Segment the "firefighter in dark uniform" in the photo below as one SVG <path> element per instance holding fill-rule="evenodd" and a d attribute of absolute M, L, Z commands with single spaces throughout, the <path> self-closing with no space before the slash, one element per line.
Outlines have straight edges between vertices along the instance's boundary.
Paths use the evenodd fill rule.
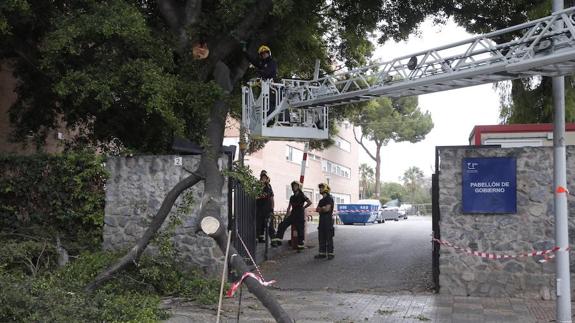
<path fill-rule="evenodd" d="M 257 77 L 263 80 L 270 80 L 275 81 L 277 78 L 278 64 L 272 57 L 271 53 L 271 49 L 266 45 L 261 45 L 258 50 L 258 58 L 254 59 L 251 55 L 244 50 L 244 55 L 248 60 L 256 69 L 256 73 Z M 269 99 L 269 108 L 268 115 L 274 111 L 276 107 L 276 91 L 272 91 L 270 88 Z M 286 110 L 284 113 L 284 119 L 289 121 L 289 112 Z M 274 124 L 274 120 L 270 120 L 267 124 L 268 127 L 270 127 Z"/>
<path fill-rule="evenodd" d="M 273 79 L 277 79 L 277 63 L 272 57 L 270 48 L 265 45 L 261 45 L 258 50 L 258 59 L 255 59 L 245 52 L 245 56 L 248 60 L 256 69 L 256 73 L 258 77 L 264 80 Z"/>
<path fill-rule="evenodd" d="M 320 183 L 318 186 L 322 198 L 318 203 L 316 210 L 319 214 L 318 239 L 319 237 L 319 254 L 313 258 L 319 259 L 326 258 L 330 260 L 334 258 L 334 247 L 333 243 L 334 231 L 334 223 L 333 218 L 334 202 L 333 198 L 330 194 L 330 188 L 328 184 Z"/>
<path fill-rule="evenodd" d="M 283 236 L 287 228 L 291 225 L 296 227 L 298 238 L 298 243 L 297 248 L 298 252 L 304 249 L 304 237 L 305 215 L 305 208 L 309 207 L 312 204 L 308 197 L 302 192 L 302 184 L 297 181 L 292 181 L 291 187 L 294 194 L 290 197 L 285 219 L 280 224 L 276 235 L 272 241 L 272 248 L 282 244 Z"/>
<path fill-rule="evenodd" d="M 266 171 L 262 170 L 260 174 L 260 181 L 263 185 L 263 189 L 262 193 L 256 200 L 256 228 L 257 232 L 258 242 L 263 243 L 266 241 L 265 238 L 266 224 L 269 223 L 268 228 L 268 233 L 271 239 L 274 235 L 274 230 L 270 218 L 273 213 L 274 205 L 274 194 L 270 183 L 270 179 Z"/>

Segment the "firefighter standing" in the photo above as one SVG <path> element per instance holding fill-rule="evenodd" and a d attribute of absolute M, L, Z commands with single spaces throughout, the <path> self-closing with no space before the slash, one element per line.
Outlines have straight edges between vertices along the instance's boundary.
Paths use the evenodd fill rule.
<path fill-rule="evenodd" d="M 263 190 L 261 195 L 257 198 L 256 203 L 256 225 L 258 240 L 258 242 L 263 243 L 265 242 L 265 238 L 266 224 L 270 223 L 268 224 L 268 233 L 271 239 L 274 235 L 274 230 L 270 218 L 273 213 L 274 205 L 274 194 L 270 183 L 270 179 L 266 171 L 262 170 L 260 174 L 260 181 L 263 186 Z"/>
<path fill-rule="evenodd" d="M 330 194 L 330 189 L 329 185 L 322 183 L 318 185 L 318 187 L 322 198 L 318 203 L 316 210 L 319 214 L 318 239 L 319 237 L 319 254 L 313 258 L 319 259 L 326 258 L 330 260 L 334 258 L 334 247 L 333 243 L 334 231 L 334 225 L 333 216 L 334 202 L 333 198 Z"/>
<path fill-rule="evenodd" d="M 290 197 L 285 219 L 280 224 L 278 228 L 277 234 L 273 240 L 272 238 L 272 248 L 282 244 L 283 235 L 288 227 L 292 225 L 296 227 L 298 238 L 298 243 L 297 248 L 298 252 L 304 249 L 304 238 L 305 216 L 305 208 L 309 207 L 312 204 L 308 197 L 302 192 L 302 184 L 296 181 L 292 181 L 291 187 L 294 194 Z"/>

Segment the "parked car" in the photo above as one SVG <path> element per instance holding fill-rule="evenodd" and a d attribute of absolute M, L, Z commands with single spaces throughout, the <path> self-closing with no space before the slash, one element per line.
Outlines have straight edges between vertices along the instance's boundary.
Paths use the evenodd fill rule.
<path fill-rule="evenodd" d="M 400 215 L 399 208 L 397 207 L 383 207 L 381 211 L 381 217 L 382 217 L 384 221 L 394 220 L 395 221 L 400 221 L 398 220 L 404 216 Z"/>
<path fill-rule="evenodd" d="M 382 208 L 381 212 L 383 220 L 390 220 L 399 221 L 400 218 L 404 218 L 404 213 L 402 216 L 401 211 L 399 204 L 400 204 L 399 200 L 391 200 L 383 205 Z"/>
<path fill-rule="evenodd" d="M 407 219 L 409 213 L 413 211 L 413 206 L 410 204 L 402 204 L 399 208 L 400 218 Z"/>

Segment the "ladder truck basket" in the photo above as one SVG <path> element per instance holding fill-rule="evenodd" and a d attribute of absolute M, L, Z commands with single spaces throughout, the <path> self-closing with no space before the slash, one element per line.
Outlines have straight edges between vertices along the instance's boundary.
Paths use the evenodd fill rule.
<path fill-rule="evenodd" d="M 271 80 L 251 80 L 247 86 L 242 87 L 242 124 L 252 137 L 262 137 L 269 140 L 280 140 L 307 141 L 311 139 L 325 139 L 329 138 L 328 119 L 328 110 L 326 106 L 298 108 L 290 108 L 289 99 L 299 94 L 286 87 L 286 83 L 275 83 Z"/>

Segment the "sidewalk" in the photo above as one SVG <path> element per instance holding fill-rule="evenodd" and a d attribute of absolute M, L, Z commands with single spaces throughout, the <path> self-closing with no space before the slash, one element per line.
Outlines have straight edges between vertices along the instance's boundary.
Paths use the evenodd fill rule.
<path fill-rule="evenodd" d="M 379 295 L 355 293 L 339 293 L 327 291 L 282 291 L 275 289 L 272 292 L 285 309 L 296 322 L 339 322 L 343 323 L 360 322 L 440 322 L 444 323 L 489 322 L 553 322 L 555 314 L 555 301 L 547 301 L 495 298 L 463 297 L 446 296 L 433 294 L 418 295 L 404 294 L 387 294 Z M 166 323 L 203 322 L 215 322 L 217 306 L 208 307 L 185 303 L 166 302 L 165 306 L 170 308 L 173 315 Z M 274 320 L 260 302 L 244 288 L 241 305 L 240 322 L 274 322 Z M 237 322 L 239 293 L 233 298 L 224 300 L 221 322 Z"/>

